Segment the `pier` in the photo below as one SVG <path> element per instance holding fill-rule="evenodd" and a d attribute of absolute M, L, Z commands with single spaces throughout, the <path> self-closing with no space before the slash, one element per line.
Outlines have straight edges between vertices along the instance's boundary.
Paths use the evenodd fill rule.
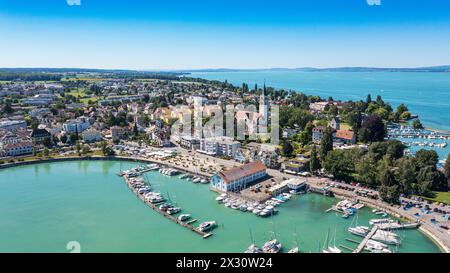
<path fill-rule="evenodd" d="M 359 253 L 363 251 L 367 243 L 375 234 L 378 230 L 380 228 L 376 225 L 374 225 L 372 229 L 366 236 L 359 244 L 357 248 L 352 252 L 355 253 Z"/>
<path fill-rule="evenodd" d="M 162 215 L 166 218 L 173 221 L 181 226 L 186 228 L 203 237 L 203 238 L 207 238 L 213 235 L 212 233 L 205 232 L 201 231 L 190 224 L 196 221 L 190 221 L 186 223 L 182 221 L 162 210 L 156 205 L 150 202 L 145 200 L 145 198 L 134 189 L 130 183 L 128 178 L 125 174 L 125 176 L 123 176 L 124 180 L 129 188 L 130 188 L 132 192 L 148 206 Z"/>

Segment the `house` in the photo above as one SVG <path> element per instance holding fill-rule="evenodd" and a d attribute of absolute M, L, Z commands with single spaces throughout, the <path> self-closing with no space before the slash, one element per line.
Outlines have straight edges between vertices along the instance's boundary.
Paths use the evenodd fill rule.
<path fill-rule="evenodd" d="M 331 120 L 330 125 L 334 130 L 340 130 L 340 119 L 339 117 L 335 117 Z"/>
<path fill-rule="evenodd" d="M 293 158 L 295 159 L 290 159 L 286 161 L 281 164 L 281 169 L 286 172 L 294 172 L 296 173 L 305 171 L 309 162 L 309 159 L 303 158 Z"/>
<path fill-rule="evenodd" d="M 19 141 L 19 142 L 7 144 L 2 146 L 0 153 L 1 155 L 6 157 L 9 156 L 18 156 L 30 154 L 33 152 L 33 145 L 31 141 Z"/>
<path fill-rule="evenodd" d="M 211 178 L 211 182 L 212 188 L 221 191 L 225 192 L 232 191 L 238 191 L 247 187 L 251 185 L 255 182 L 267 176 L 266 169 L 265 165 L 260 161 L 253 161 L 255 162 L 248 163 L 238 167 L 233 168 L 229 170 L 219 172 Z"/>
<path fill-rule="evenodd" d="M 182 136 L 180 140 L 180 146 L 188 150 L 198 150 L 200 147 L 200 141 L 198 138 L 190 136 Z"/>
<path fill-rule="evenodd" d="M 324 126 L 316 126 L 316 127 L 312 129 L 312 139 L 314 143 L 320 143 L 324 133 L 326 129 Z"/>
<path fill-rule="evenodd" d="M 351 144 L 355 144 L 356 142 L 356 137 L 353 131 L 341 130 L 337 130 L 334 135 L 334 141 L 338 143 Z"/>
<path fill-rule="evenodd" d="M 125 129 L 123 127 L 117 126 L 112 126 L 110 129 L 111 133 L 111 137 L 114 139 L 122 139 L 124 137 L 125 133 Z"/>
<path fill-rule="evenodd" d="M 63 123 L 63 130 L 69 133 L 82 133 L 82 132 L 90 127 L 90 124 L 88 118 L 84 117 L 79 117 L 79 118 L 66 121 L 67 122 Z"/>
<path fill-rule="evenodd" d="M 84 142 L 88 143 L 91 142 L 96 142 L 102 140 L 102 136 L 100 132 L 96 130 L 91 128 L 92 129 L 88 129 L 83 132 L 82 131 L 82 135 Z"/>
<path fill-rule="evenodd" d="M 222 156 L 235 157 L 236 153 L 240 147 L 240 142 L 236 141 L 229 137 L 215 137 L 209 138 L 200 139 L 200 146 L 198 151 L 209 155 L 218 156 Z"/>
<path fill-rule="evenodd" d="M 3 120 L 5 121 L 0 121 L 0 129 L 3 129 L 7 131 L 13 131 L 22 128 L 22 129 L 26 129 L 27 128 L 27 124 L 25 120 Z"/>
<path fill-rule="evenodd" d="M 47 130 L 42 128 L 39 128 L 32 131 L 31 136 L 32 142 L 35 144 L 43 144 L 50 141 L 51 135 Z"/>

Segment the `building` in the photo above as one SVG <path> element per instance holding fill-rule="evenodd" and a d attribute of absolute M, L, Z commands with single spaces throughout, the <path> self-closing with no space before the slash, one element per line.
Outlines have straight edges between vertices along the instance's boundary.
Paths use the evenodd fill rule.
<path fill-rule="evenodd" d="M 7 120 L 3 121 L 0 121 L 0 129 L 3 129 L 7 131 L 13 131 L 22 128 L 22 129 L 26 129 L 27 128 L 27 124 L 25 120 Z"/>
<path fill-rule="evenodd" d="M 182 136 L 180 140 L 180 146 L 188 150 L 198 150 L 200 147 L 200 141 L 198 138 L 190 136 Z"/>
<path fill-rule="evenodd" d="M 286 172 L 293 172 L 297 173 L 305 171 L 307 167 L 309 160 L 305 158 L 293 158 L 295 159 L 290 159 L 286 161 L 281 164 L 281 169 Z"/>
<path fill-rule="evenodd" d="M 12 156 L 18 156 L 30 154 L 33 152 L 33 145 L 31 141 L 19 141 L 19 142 L 3 145 L 0 151 L 0 154 L 5 157 Z"/>
<path fill-rule="evenodd" d="M 355 144 L 356 142 L 356 137 L 353 131 L 339 130 L 337 130 L 334 135 L 334 141 L 338 143 L 349 144 Z"/>
<path fill-rule="evenodd" d="M 32 131 L 31 136 L 32 142 L 35 144 L 43 144 L 47 142 L 48 143 L 50 142 L 51 134 L 45 129 L 39 128 Z"/>
<path fill-rule="evenodd" d="M 112 126 L 110 129 L 111 133 L 111 137 L 114 139 L 122 139 L 124 137 L 125 133 L 125 129 L 123 127 L 117 126 Z"/>
<path fill-rule="evenodd" d="M 79 118 L 66 121 L 63 125 L 63 130 L 67 132 L 68 133 L 81 133 L 87 129 L 89 128 L 90 124 L 88 118 L 84 117 L 79 117 Z"/>
<path fill-rule="evenodd" d="M 90 143 L 88 142 L 96 142 L 102 140 L 102 136 L 100 132 L 94 129 L 88 129 L 83 132 L 82 131 L 82 135 L 84 142 Z"/>
<path fill-rule="evenodd" d="M 240 142 L 236 141 L 229 137 L 215 137 L 209 138 L 200 139 L 200 146 L 198 151 L 209 155 L 218 156 L 222 156 L 235 157 L 237 152 L 240 147 Z"/>
<path fill-rule="evenodd" d="M 330 125 L 334 130 L 340 130 L 340 119 L 339 117 L 335 117 L 331 120 Z"/>
<path fill-rule="evenodd" d="M 214 189 L 225 192 L 232 191 L 238 191 L 250 186 L 255 182 L 267 176 L 266 169 L 265 165 L 259 161 L 255 161 L 250 163 L 245 164 L 239 167 L 236 167 L 226 171 L 222 171 L 214 175 L 211 179 L 211 184 Z"/>
<path fill-rule="evenodd" d="M 326 129 L 324 126 L 316 126 L 316 127 L 312 129 L 312 139 L 314 143 L 320 143 L 324 133 Z"/>
<path fill-rule="evenodd" d="M 268 126 L 269 120 L 269 98 L 265 96 L 266 89 L 265 82 L 264 85 L 262 93 L 259 100 L 259 112 L 261 116 L 260 121 L 260 125 L 266 127 Z"/>
<path fill-rule="evenodd" d="M 324 102 L 320 102 L 310 103 L 309 107 L 311 111 L 311 112 L 315 113 L 319 113 L 323 112 L 330 103 L 331 102 L 325 101 Z"/>

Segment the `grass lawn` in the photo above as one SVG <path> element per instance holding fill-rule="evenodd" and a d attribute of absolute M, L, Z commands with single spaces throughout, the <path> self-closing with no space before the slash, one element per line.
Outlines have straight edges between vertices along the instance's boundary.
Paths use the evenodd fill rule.
<path fill-rule="evenodd" d="M 436 197 L 432 198 L 423 197 L 424 199 L 442 203 L 450 204 L 450 192 L 435 192 L 435 196 Z"/>
<path fill-rule="evenodd" d="M 340 125 L 340 129 L 343 130 L 348 130 L 346 131 L 352 130 L 352 127 L 347 123 L 341 123 Z"/>

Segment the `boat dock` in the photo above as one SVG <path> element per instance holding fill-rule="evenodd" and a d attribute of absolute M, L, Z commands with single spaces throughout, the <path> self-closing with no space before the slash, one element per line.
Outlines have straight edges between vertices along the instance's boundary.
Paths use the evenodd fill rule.
<path fill-rule="evenodd" d="M 190 224 L 194 222 L 192 220 L 186 223 L 169 214 L 165 211 L 161 210 L 158 206 L 150 202 L 145 200 L 145 199 L 142 195 L 137 192 L 137 190 L 132 187 L 127 176 L 123 176 L 124 180 L 129 188 L 130 188 L 132 192 L 148 206 L 162 215 L 168 219 L 173 221 L 181 226 L 182 226 L 194 232 L 199 235 L 200 235 L 204 238 L 208 238 L 214 234 L 206 232 L 201 231 Z"/>
<path fill-rule="evenodd" d="M 378 230 L 380 228 L 376 225 L 374 225 L 372 229 L 359 244 L 357 248 L 352 252 L 355 253 L 359 253 L 363 251 L 367 243 L 375 234 Z"/>

